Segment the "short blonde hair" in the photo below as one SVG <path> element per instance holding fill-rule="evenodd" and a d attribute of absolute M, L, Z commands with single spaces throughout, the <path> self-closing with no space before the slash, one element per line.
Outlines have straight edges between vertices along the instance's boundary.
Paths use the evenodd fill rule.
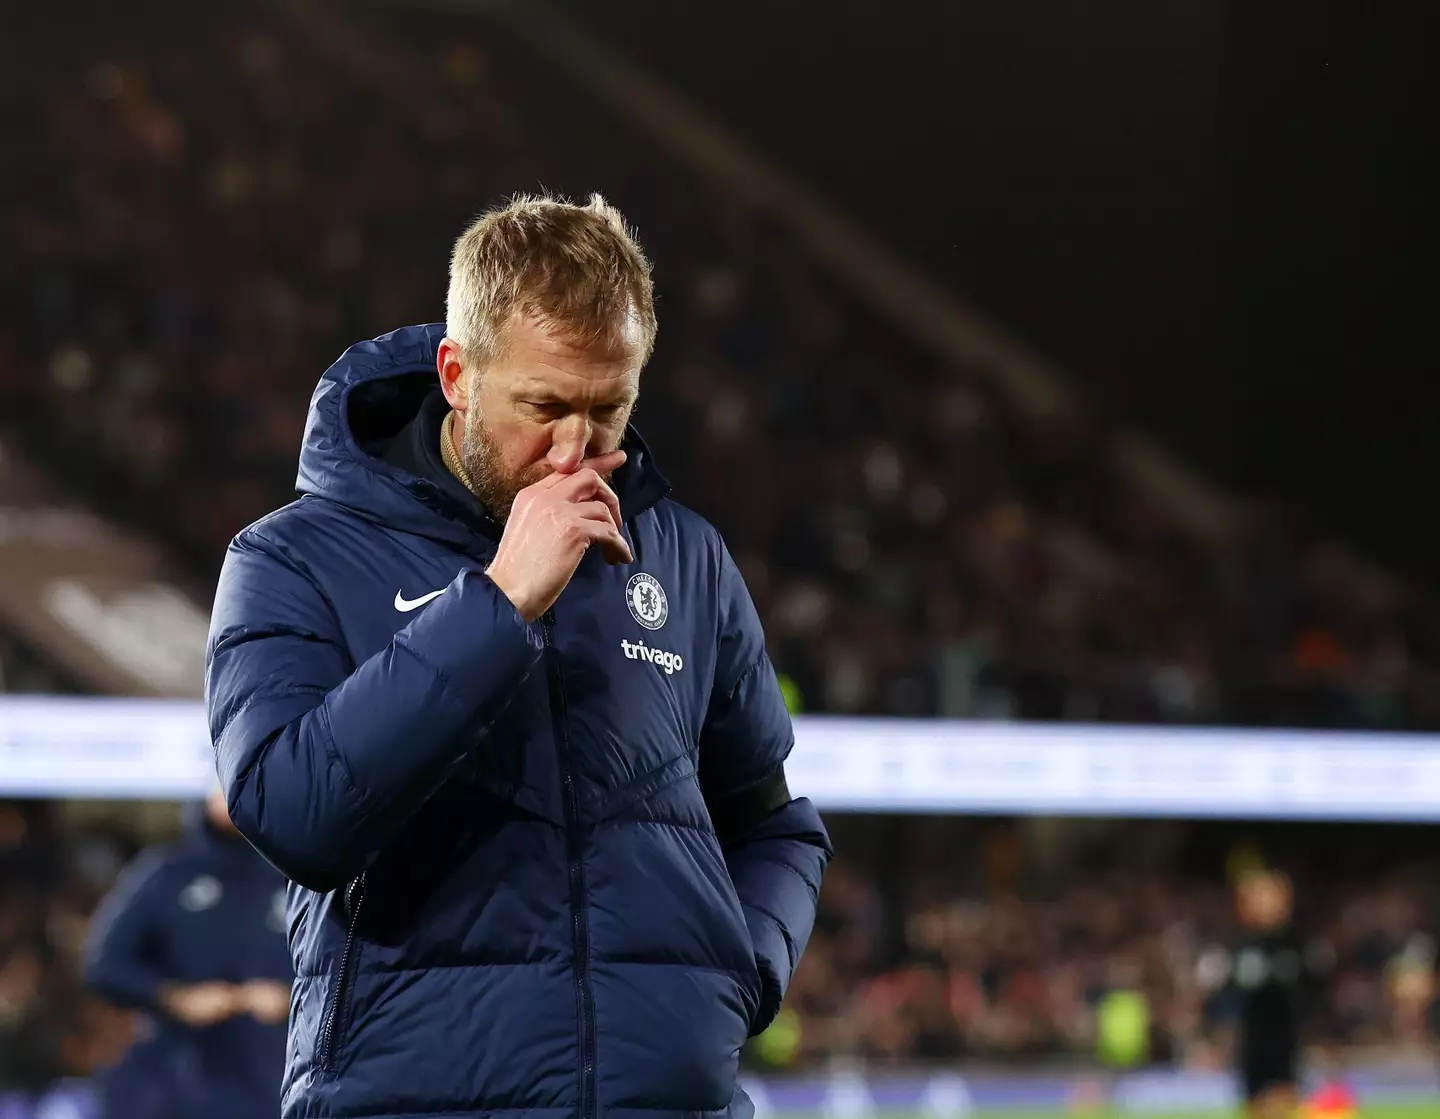
<path fill-rule="evenodd" d="M 456 241 L 450 262 L 446 332 L 472 360 L 485 364 L 504 352 L 506 328 L 517 315 L 537 317 L 575 347 L 617 356 L 634 346 L 638 331 L 642 365 L 652 352 L 656 331 L 651 265 L 620 213 L 597 193 L 583 206 L 547 196 L 516 195 L 507 205 L 481 215 Z"/>

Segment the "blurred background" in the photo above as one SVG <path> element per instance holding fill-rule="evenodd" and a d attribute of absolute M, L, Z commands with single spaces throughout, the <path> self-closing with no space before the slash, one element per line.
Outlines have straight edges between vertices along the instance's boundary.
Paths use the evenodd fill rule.
<path fill-rule="evenodd" d="M 471 216 L 517 191 L 602 192 L 635 224 L 655 264 L 661 330 L 637 421 L 683 500 L 721 528 L 753 592 L 798 722 L 790 785 L 824 809 L 839 847 L 812 942 L 780 1020 L 743 1055 L 760 1110 L 840 1116 L 1233 1107 L 1234 954 L 1245 940 L 1232 892 L 1246 868 L 1277 867 L 1295 884 L 1294 930 L 1315 983 L 1302 1022 L 1307 1084 L 1340 1078 L 1369 1103 L 1439 1107 L 1433 1025 L 1440 803 L 1440 533 L 1429 515 L 1430 325 L 1416 219 L 1434 196 L 1418 29 L 1184 0 L 977 3 L 738 0 L 718 6 L 639 0 L 555 3 L 56 1 L 7 5 L 0 31 L 0 1116 L 90 1115 L 90 1084 L 136 1037 L 137 1021 L 85 989 L 79 959 L 91 911 L 140 848 L 170 839 L 214 770 L 196 707 L 210 594 L 228 538 L 290 497 L 309 392 L 348 343 L 442 315 L 447 250 Z"/>

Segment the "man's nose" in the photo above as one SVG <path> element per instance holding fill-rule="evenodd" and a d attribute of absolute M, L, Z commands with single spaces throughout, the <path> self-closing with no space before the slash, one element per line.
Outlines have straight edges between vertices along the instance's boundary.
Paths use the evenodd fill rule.
<path fill-rule="evenodd" d="M 552 445 L 547 457 L 549 464 L 558 473 L 571 473 L 575 471 L 584 457 L 591 433 L 589 420 L 585 415 L 574 414 L 566 417 L 554 425 Z"/>

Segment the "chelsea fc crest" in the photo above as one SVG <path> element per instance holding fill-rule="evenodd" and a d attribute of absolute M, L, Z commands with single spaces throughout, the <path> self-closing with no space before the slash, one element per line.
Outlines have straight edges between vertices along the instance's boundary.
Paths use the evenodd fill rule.
<path fill-rule="evenodd" d="M 650 630 L 659 630 L 665 623 L 668 616 L 668 604 L 665 592 L 654 576 L 641 572 L 631 577 L 626 588 L 626 602 L 633 619 L 643 627 Z"/>

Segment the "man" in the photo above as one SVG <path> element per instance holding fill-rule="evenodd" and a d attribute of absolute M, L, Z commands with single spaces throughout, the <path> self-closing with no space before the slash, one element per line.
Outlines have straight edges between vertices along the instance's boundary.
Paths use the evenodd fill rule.
<path fill-rule="evenodd" d="M 1249 1114 L 1259 1119 L 1289 1119 L 1298 1109 L 1300 1031 L 1309 978 L 1302 948 L 1291 927 L 1293 892 L 1288 876 L 1270 869 L 1246 870 L 1236 886 L 1238 917 L 1251 932 L 1232 960 L 1230 986 L 1238 1022 L 1238 1058 L 1240 1078 Z"/>
<path fill-rule="evenodd" d="M 150 1019 L 148 1032 L 102 1080 L 103 1114 L 111 1119 L 264 1119 L 277 1113 L 284 1065 L 285 1029 L 292 974 L 285 939 L 285 882 L 257 855 L 231 825 L 222 795 L 215 792 L 189 816 L 185 840 L 173 848 L 150 849 L 130 865 L 94 915 L 86 948 L 85 981 L 117 1006 L 143 1011 Z"/>
<path fill-rule="evenodd" d="M 713 527 L 675 501 L 630 420 L 656 330 L 649 265 L 616 211 L 596 196 L 585 207 L 526 197 L 480 218 L 454 246 L 445 326 L 411 327 L 351 348 L 323 377 L 314 395 L 299 468 L 299 500 L 241 532 L 228 552 L 216 597 L 207 665 L 207 703 L 219 770 L 237 826 L 294 883 L 296 984 L 283 1110 L 288 1117 L 538 1114 L 573 1117 L 753 1113 L 735 1080 L 740 1046 L 772 1021 L 810 932 L 829 840 L 813 806 L 788 794 L 783 768 L 793 737 L 746 586 Z"/>

